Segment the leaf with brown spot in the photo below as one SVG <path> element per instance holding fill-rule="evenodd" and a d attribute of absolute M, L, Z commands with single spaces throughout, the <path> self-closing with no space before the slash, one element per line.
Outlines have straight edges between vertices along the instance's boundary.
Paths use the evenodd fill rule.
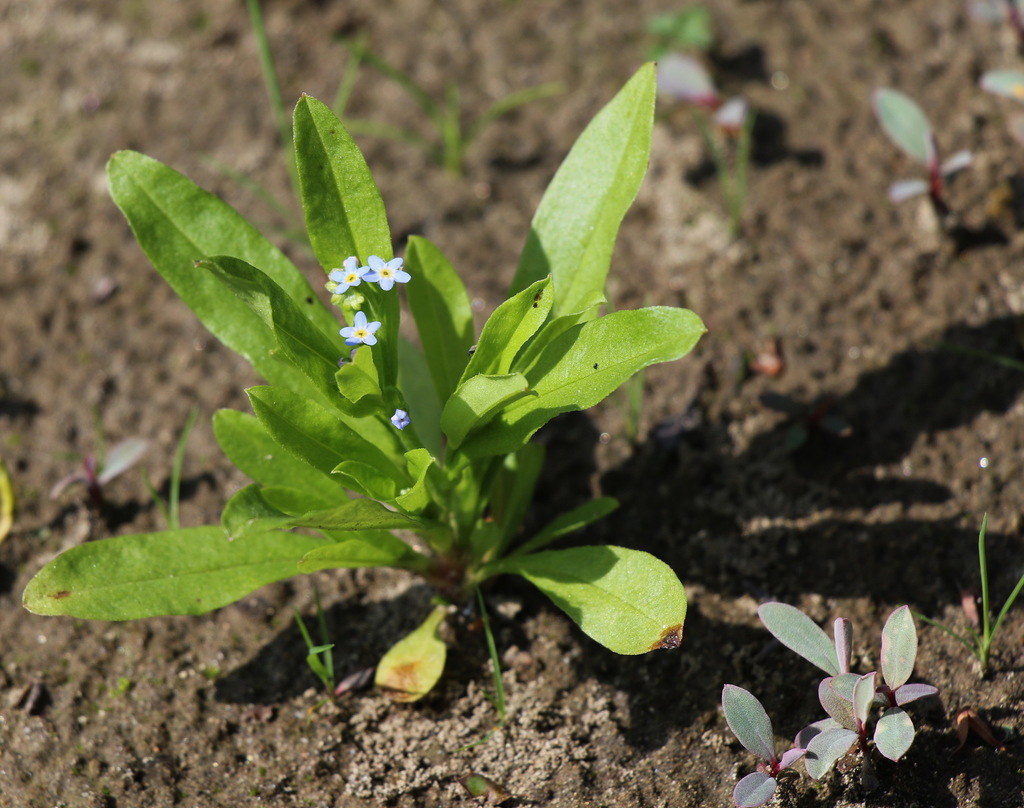
<path fill-rule="evenodd" d="M 393 699 L 400 702 L 414 702 L 430 692 L 442 674 L 446 656 L 446 648 L 437 631 L 448 612 L 448 606 L 438 605 L 420 626 L 393 646 L 379 662 L 374 683 Z"/>
<path fill-rule="evenodd" d="M 651 646 L 650 650 L 660 650 L 665 649 L 670 650 L 679 648 L 681 644 L 683 636 L 683 625 L 680 623 L 665 630 L 661 638 Z"/>

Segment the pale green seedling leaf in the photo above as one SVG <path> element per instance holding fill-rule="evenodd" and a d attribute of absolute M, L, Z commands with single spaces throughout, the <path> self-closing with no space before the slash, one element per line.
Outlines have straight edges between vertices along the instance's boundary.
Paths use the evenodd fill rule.
<path fill-rule="evenodd" d="M 446 647 L 439 635 L 438 630 L 448 611 L 448 606 L 436 605 L 426 620 L 415 630 L 397 643 L 387 652 L 378 665 L 374 683 L 386 692 L 395 700 L 401 702 L 412 702 L 418 700 L 430 692 L 442 674 L 446 656 Z"/>
<path fill-rule="evenodd" d="M 336 498 L 343 495 L 341 484 L 326 473 L 318 471 L 283 448 L 254 416 L 229 409 L 223 409 L 214 414 L 213 421 L 214 433 L 221 448 L 234 465 L 251 478 L 266 485 L 297 486 L 326 498 Z"/>
<path fill-rule="evenodd" d="M 445 402 L 454 391 L 469 360 L 469 350 L 473 343 L 473 316 L 470 301 L 464 285 L 447 259 L 433 243 L 419 236 L 409 238 L 404 267 L 412 277 L 407 285 L 409 306 L 419 334 L 425 360 L 435 387 L 438 401 Z"/>
<path fill-rule="evenodd" d="M 448 436 L 449 446 L 456 450 L 468 434 L 485 425 L 505 406 L 533 394 L 526 377 L 518 373 L 504 375 L 480 375 L 472 376 L 462 383 L 446 403 L 441 416 L 442 431 Z"/>
<path fill-rule="evenodd" d="M 461 449 L 467 456 L 476 457 L 508 453 L 518 449 L 545 423 L 561 412 L 585 409 L 599 402 L 637 371 L 652 364 L 680 358 L 691 350 L 705 330 L 700 318 L 688 310 L 663 307 L 653 307 L 632 311 L 620 311 L 570 329 L 544 348 L 537 361 L 526 375 L 533 394 L 502 409 L 495 418 L 468 437 Z"/>
<path fill-rule="evenodd" d="M 1024 71 L 1016 70 L 992 70 L 983 74 L 979 82 L 981 89 L 1005 97 L 1024 102 Z"/>
<path fill-rule="evenodd" d="M 812 778 L 817 780 L 824 776 L 835 763 L 848 752 L 850 748 L 858 739 L 857 733 L 851 730 L 843 728 L 832 728 L 824 731 L 814 737 L 807 746 L 807 754 L 804 758 L 806 771 Z"/>
<path fill-rule="evenodd" d="M 129 469 L 138 462 L 147 450 L 149 445 L 148 441 L 138 438 L 132 438 L 120 442 L 109 448 L 103 462 L 98 479 L 99 485 L 104 485 Z"/>
<path fill-rule="evenodd" d="M 417 552 L 404 542 L 389 533 L 377 531 L 344 534 L 348 537 L 338 542 L 312 550 L 302 557 L 297 565 L 301 573 L 310 573 L 325 569 L 346 568 L 394 567 L 424 572 L 430 564 L 429 558 Z"/>
<path fill-rule="evenodd" d="M 329 330 L 334 319 L 317 299 L 307 281 L 283 254 L 227 204 L 168 167 L 144 155 L 129 151 L 117 152 L 106 165 L 111 196 L 127 218 L 140 245 L 157 270 L 213 334 L 228 347 L 245 357 L 264 378 L 274 383 L 293 385 L 300 390 L 309 385 L 301 375 L 274 354 L 277 343 L 270 330 L 239 300 L 225 297 L 221 284 L 207 272 L 195 269 L 194 262 L 211 255 L 233 255 L 262 270 L 294 300 L 303 302 L 306 315 L 322 330 Z"/>
<path fill-rule="evenodd" d="M 761 604 L 757 611 L 762 622 L 772 635 L 783 644 L 831 676 L 837 676 L 840 671 L 835 646 L 822 629 L 800 610 L 787 604 L 776 602 Z"/>
<path fill-rule="evenodd" d="M 855 674 L 843 674 L 836 677 L 827 677 L 820 682 L 818 686 L 819 701 L 826 712 L 835 722 L 848 729 L 856 729 L 857 725 L 853 704 L 853 688 L 859 677 Z"/>
<path fill-rule="evenodd" d="M 511 554 L 522 555 L 535 552 L 564 536 L 581 529 L 615 511 L 619 505 L 618 500 L 611 497 L 600 497 L 562 514 L 557 517 Z"/>
<path fill-rule="evenodd" d="M 738 782 L 733 791 L 733 799 L 737 808 L 756 808 L 768 802 L 774 794 L 777 786 L 777 781 L 765 772 L 754 772 L 747 775 Z"/>
<path fill-rule="evenodd" d="M 901 92 L 886 88 L 876 89 L 873 95 L 873 102 L 876 113 L 884 130 L 894 144 L 912 158 L 927 165 L 931 164 L 935 159 L 932 130 L 928 121 L 920 107 L 910 98 Z"/>
<path fill-rule="evenodd" d="M 316 327 L 305 315 L 300 306 L 263 272 L 241 260 L 226 256 L 218 256 L 197 263 L 197 269 L 206 270 L 221 281 L 230 292 L 249 307 L 273 332 L 283 353 L 320 391 L 327 402 L 333 402 L 338 394 L 334 376 L 338 371 L 338 360 L 346 350 L 339 339 L 333 338 Z"/>
<path fill-rule="evenodd" d="M 915 625 L 909 606 L 902 606 L 892 612 L 883 628 L 881 642 L 881 670 L 884 681 L 891 689 L 895 690 L 906 683 L 912 674 L 916 658 L 918 645 Z"/>
<path fill-rule="evenodd" d="M 871 672 L 858 678 L 853 689 L 853 712 L 861 726 L 867 723 L 869 713 L 876 691 L 876 672 Z"/>
<path fill-rule="evenodd" d="M 686 596 L 681 583 L 668 565 L 648 553 L 614 546 L 587 546 L 503 559 L 485 568 L 481 573 L 482 577 L 500 573 L 519 574 L 535 585 L 572 619 L 590 637 L 616 653 L 634 655 L 664 648 L 677 648 L 681 642 L 686 609 Z"/>
<path fill-rule="evenodd" d="M 37 614 L 70 616 L 87 619 L 125 620 L 167 615 L 200 615 L 238 600 L 264 585 L 296 575 L 298 560 L 305 554 L 328 543 L 324 538 L 277 532 L 260 533 L 238 542 L 230 542 L 219 525 L 116 537 L 83 544 L 66 551 L 44 567 L 28 584 L 24 594 L 24 607 Z"/>
<path fill-rule="evenodd" d="M 648 162 L 655 101 L 655 66 L 650 63 L 643 66 L 591 122 L 580 136 L 548 187 L 533 220 L 510 291 L 514 293 L 551 274 L 557 295 L 552 311 L 554 317 L 579 310 L 579 302 L 603 290 L 619 225 L 638 191 Z"/>
<path fill-rule="evenodd" d="M 894 707 L 885 711 L 876 724 L 874 735 L 874 740 L 879 752 L 885 757 L 893 761 L 897 761 L 908 751 L 915 737 L 915 729 L 911 718 L 906 712 L 898 707 Z"/>
<path fill-rule="evenodd" d="M 774 736 L 771 722 L 766 712 L 758 699 L 748 691 L 735 685 L 726 684 L 722 692 L 722 706 L 728 724 L 733 733 L 745 748 L 763 761 L 769 762 L 775 759 Z"/>
<path fill-rule="evenodd" d="M 462 381 L 466 382 L 476 375 L 500 375 L 508 373 L 517 354 L 523 346 L 537 331 L 545 321 L 552 306 L 554 297 L 550 276 L 534 283 L 502 303 L 492 314 L 484 325 L 475 350 L 462 376 Z"/>

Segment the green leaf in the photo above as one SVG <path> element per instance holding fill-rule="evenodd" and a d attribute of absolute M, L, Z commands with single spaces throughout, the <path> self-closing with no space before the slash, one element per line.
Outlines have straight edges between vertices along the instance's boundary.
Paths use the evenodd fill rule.
<path fill-rule="evenodd" d="M 477 375 L 500 375 L 508 373 L 518 352 L 543 324 L 553 304 L 553 291 L 551 287 L 551 277 L 538 281 L 501 304 L 488 319 L 483 328 L 475 351 L 462 376 L 463 383 Z"/>
<path fill-rule="evenodd" d="M 473 316 L 469 298 L 463 283 L 441 251 L 430 241 L 417 235 L 409 239 L 405 260 L 405 267 L 412 277 L 407 286 L 407 299 L 419 334 L 424 356 L 436 389 L 438 400 L 444 403 L 454 391 L 470 358 L 468 352 L 473 343 Z"/>
<path fill-rule="evenodd" d="M 992 93 L 1019 101 L 1024 101 L 1024 70 L 989 70 L 981 76 L 979 83 L 981 88 Z"/>
<path fill-rule="evenodd" d="M 85 619 L 124 620 L 167 615 L 202 614 L 236 601 L 264 585 L 298 574 L 297 561 L 305 554 L 328 543 L 323 538 L 276 532 L 261 533 L 240 542 L 230 542 L 219 525 L 123 536 L 83 544 L 66 551 L 44 567 L 28 584 L 24 594 L 24 607 L 37 614 L 72 616 Z"/>
<path fill-rule="evenodd" d="M 735 736 L 747 750 L 763 761 L 771 761 L 775 759 L 774 736 L 771 722 L 764 708 L 758 699 L 748 691 L 735 685 L 726 684 L 722 692 L 722 704 L 727 723 Z"/>
<path fill-rule="evenodd" d="M 406 453 L 405 457 L 409 474 L 414 481 L 413 485 L 400 494 L 396 500 L 397 506 L 407 513 L 416 514 L 421 513 L 434 503 L 440 500 L 442 488 L 446 486 L 446 479 L 439 469 L 435 458 L 423 447 Z"/>
<path fill-rule="evenodd" d="M 210 331 L 227 346 L 245 357 L 264 378 L 274 383 L 294 385 L 298 390 L 308 386 L 303 377 L 274 354 L 277 343 L 270 330 L 241 301 L 225 297 L 222 285 L 208 273 L 195 268 L 194 262 L 211 255 L 231 254 L 263 270 L 292 300 L 304 302 L 306 316 L 320 329 L 329 330 L 335 320 L 314 295 L 308 283 L 288 259 L 230 206 L 158 161 L 132 151 L 117 152 L 106 165 L 111 196 L 127 218 L 143 250 L 157 270 Z"/>
<path fill-rule="evenodd" d="M 551 522 L 514 552 L 514 556 L 529 554 L 541 549 L 560 538 L 603 518 L 618 508 L 619 504 L 617 500 L 611 497 L 600 497 L 562 514 Z"/>
<path fill-rule="evenodd" d="M 441 429 L 448 437 L 450 448 L 457 449 L 468 434 L 486 424 L 504 407 L 533 393 L 525 376 L 518 373 L 504 375 L 481 375 L 473 376 L 463 382 L 448 400 L 441 415 Z"/>
<path fill-rule="evenodd" d="M 612 546 L 587 546 L 503 559 L 481 570 L 481 577 L 499 573 L 519 574 L 535 585 L 572 619 L 590 637 L 616 653 L 634 655 L 662 648 L 677 648 L 681 641 L 686 609 L 686 594 L 674 572 L 663 562 L 648 553 Z"/>
<path fill-rule="evenodd" d="M 652 307 L 634 311 L 620 311 L 570 329 L 547 346 L 526 374 L 531 388 L 537 395 L 516 402 L 503 409 L 495 418 L 468 438 L 460 449 L 469 457 L 481 457 L 514 451 L 524 444 L 535 431 L 558 413 L 585 409 L 599 402 L 637 371 L 654 363 L 674 360 L 689 352 L 706 329 L 701 320 L 689 310 L 660 307 Z"/>
<path fill-rule="evenodd" d="M 506 455 L 496 473 L 490 492 L 489 500 L 495 523 L 500 529 L 494 551 L 488 554 L 491 547 L 485 543 L 478 547 L 474 540 L 474 551 L 478 557 L 487 560 L 501 555 L 520 527 L 533 497 L 536 484 L 543 466 L 545 451 L 541 444 L 529 443 L 513 454 Z"/>
<path fill-rule="evenodd" d="M 399 342 L 399 371 L 398 384 L 406 404 L 405 408 L 410 416 L 412 427 L 423 446 L 435 457 L 442 457 L 444 449 L 440 427 L 440 418 L 441 408 L 434 385 L 422 353 L 412 343 L 400 337 Z"/>
<path fill-rule="evenodd" d="M 299 572 L 310 573 L 325 569 L 346 568 L 393 567 L 423 572 L 429 567 L 430 560 L 393 535 L 378 531 L 367 531 L 363 534 L 353 533 L 341 541 L 309 551 L 298 563 Z"/>
<path fill-rule="evenodd" d="M 341 267 L 348 256 L 356 256 L 363 265 L 372 254 L 387 262 L 393 255 L 390 234 L 384 207 L 377 187 L 360 151 L 340 121 L 328 107 L 314 98 L 303 94 L 294 111 L 295 148 L 300 189 L 306 225 L 314 252 L 325 271 Z M 397 289 L 385 292 L 367 283 L 357 290 L 365 296 L 368 318 L 383 323 L 371 355 L 379 368 L 382 389 L 386 389 L 396 384 L 399 310 Z"/>
<path fill-rule="evenodd" d="M 263 498 L 261 486 L 253 484 L 245 487 L 234 494 L 227 502 L 221 516 L 221 524 L 229 540 L 234 541 L 256 534 L 289 527 L 292 517 L 273 506 Z"/>
<path fill-rule="evenodd" d="M 553 276 L 557 295 L 552 312 L 553 316 L 579 311 L 579 302 L 603 291 L 619 225 L 638 191 L 648 162 L 655 101 L 655 67 L 650 63 L 642 67 L 592 121 L 581 135 L 551 182 L 536 213 L 510 291 L 517 292 L 549 274 Z"/>
<path fill-rule="evenodd" d="M 359 531 L 370 530 L 415 529 L 421 526 L 420 520 L 390 510 L 380 503 L 369 499 L 355 499 L 333 508 L 292 518 L 290 524 L 294 527 L 304 527 L 327 531 Z"/>
<path fill-rule="evenodd" d="M 875 111 L 884 130 L 894 144 L 911 157 L 927 165 L 931 164 L 935 159 L 932 130 L 923 111 L 911 98 L 901 92 L 886 88 L 879 88 L 872 94 Z"/>
<path fill-rule="evenodd" d="M 905 684 L 911 676 L 916 658 L 918 644 L 915 625 L 909 606 L 902 606 L 892 612 L 883 628 L 881 642 L 881 671 L 885 682 L 893 691 Z"/>
<path fill-rule="evenodd" d="M 344 495 L 341 482 L 301 461 L 280 445 L 254 416 L 229 409 L 223 409 L 214 414 L 213 421 L 214 433 L 224 453 L 236 467 L 251 478 L 266 485 L 297 486 L 326 498 L 336 498 Z"/>
<path fill-rule="evenodd" d="M 265 386 L 250 388 L 247 392 L 257 418 L 275 440 L 298 458 L 324 474 L 331 474 L 338 464 L 349 458 L 357 458 L 386 475 L 395 474 L 396 465 L 375 445 L 350 428 L 336 416 L 313 402 L 283 388 Z M 402 479 L 400 469 L 396 478 Z"/>
<path fill-rule="evenodd" d="M 758 614 L 763 624 L 777 640 L 831 676 L 837 676 L 840 672 L 839 663 L 835 646 L 825 633 L 813 620 L 798 609 L 787 604 L 776 602 L 770 602 L 761 605 L 758 609 Z"/>
<path fill-rule="evenodd" d="M 338 371 L 338 358 L 348 351 L 339 338 L 335 339 L 317 328 L 305 315 L 302 309 L 275 283 L 263 272 L 239 259 L 225 256 L 218 256 L 197 263 L 197 268 L 209 271 L 271 328 L 283 353 L 320 391 L 328 403 L 336 402 L 338 388 L 334 376 Z"/>
<path fill-rule="evenodd" d="M 418 700 L 430 692 L 442 674 L 446 656 L 446 647 L 437 632 L 448 611 L 448 606 L 437 605 L 423 624 L 392 647 L 381 660 L 376 671 L 375 684 L 386 692 L 395 700 L 401 702 L 412 702 Z"/>
<path fill-rule="evenodd" d="M 911 718 L 906 712 L 898 707 L 894 707 L 886 710 L 876 724 L 874 735 L 874 741 L 879 752 L 886 758 L 896 762 L 908 751 L 913 742 L 915 735 L 915 729 Z"/>
<path fill-rule="evenodd" d="M 333 112 L 317 99 L 303 94 L 294 111 L 294 141 L 303 207 L 311 244 L 319 262 L 327 270 L 340 267 L 348 256 L 357 256 L 364 265 L 369 255 L 377 255 L 387 262 L 392 256 L 391 239 L 384 206 L 376 184 L 358 147 Z"/>

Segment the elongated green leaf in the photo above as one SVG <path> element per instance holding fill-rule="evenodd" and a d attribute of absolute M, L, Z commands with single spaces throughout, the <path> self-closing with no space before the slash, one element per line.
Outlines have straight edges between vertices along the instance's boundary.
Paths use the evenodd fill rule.
<path fill-rule="evenodd" d="M 726 684 L 722 692 L 722 704 L 727 723 L 735 736 L 747 750 L 763 761 L 769 762 L 775 760 L 774 736 L 771 722 L 764 708 L 758 699 L 748 691 L 735 685 Z"/>
<path fill-rule="evenodd" d="M 387 652 L 378 665 L 375 678 L 376 685 L 386 691 L 394 700 L 402 702 L 413 702 L 428 694 L 440 678 L 443 671 L 446 655 L 446 647 L 439 635 L 438 630 L 448 611 L 448 606 L 437 605 L 424 623 L 396 644 Z"/>
<path fill-rule="evenodd" d="M 351 537 L 339 542 L 312 550 L 301 559 L 298 565 L 300 572 L 309 573 L 325 569 L 346 568 L 391 567 L 422 571 L 429 566 L 430 560 L 393 535 L 377 531 L 367 531 L 361 534 L 345 534 Z"/>
<path fill-rule="evenodd" d="M 579 302 L 603 290 L 619 225 L 638 191 L 648 162 L 655 101 L 655 67 L 649 63 L 641 68 L 585 129 L 553 178 L 534 217 L 510 292 L 517 292 L 549 274 L 553 275 L 556 298 L 552 312 L 553 316 L 579 311 Z"/>
<path fill-rule="evenodd" d="M 394 500 L 403 481 L 397 474 L 388 473 L 368 464 L 358 460 L 350 460 L 341 462 L 334 470 L 334 475 L 343 481 L 346 487 L 364 496 L 379 500 L 390 502 Z"/>
<path fill-rule="evenodd" d="M 638 370 L 654 363 L 674 360 L 689 352 L 706 329 L 701 320 L 689 310 L 653 307 L 634 311 L 620 311 L 570 329 L 546 347 L 526 376 L 535 395 L 518 401 L 505 408 L 491 421 L 469 437 L 460 449 L 469 457 L 479 457 L 516 451 L 542 425 L 559 413 L 584 409 L 598 403 Z"/>
<path fill-rule="evenodd" d="M 288 486 L 264 486 L 261 490 L 262 498 L 269 506 L 291 516 L 296 516 L 311 512 L 326 510 L 348 501 L 348 496 L 342 491 L 331 497 L 324 497 L 317 492 L 307 489 Z"/>
<path fill-rule="evenodd" d="M 824 671 L 831 676 L 837 676 L 840 672 L 839 662 L 834 644 L 817 624 L 801 611 L 787 604 L 776 602 L 770 602 L 761 605 L 758 609 L 758 614 L 762 622 L 772 635 L 784 645 Z"/>
<path fill-rule="evenodd" d="M 317 99 L 303 94 L 294 111 L 294 141 L 305 220 L 314 252 L 324 269 L 340 268 L 347 257 L 356 255 L 364 265 L 369 255 L 377 255 L 387 262 L 392 256 L 391 239 L 383 202 L 371 173 L 358 147 L 333 112 Z"/>
<path fill-rule="evenodd" d="M 328 531 L 353 531 L 403 529 L 417 529 L 421 523 L 416 519 L 390 510 L 380 503 L 370 499 L 355 499 L 329 510 L 305 514 L 292 519 L 291 525 L 295 527 L 304 527 Z"/>
<path fill-rule="evenodd" d="M 208 270 L 270 327 L 283 353 L 320 391 L 328 402 L 336 401 L 338 388 L 335 382 L 339 358 L 348 352 L 340 338 L 330 336 L 319 329 L 307 318 L 301 308 L 275 283 L 262 271 L 237 258 L 218 256 L 199 262 L 196 268 Z"/>
<path fill-rule="evenodd" d="M 263 498 L 261 486 L 253 484 L 245 487 L 234 494 L 227 502 L 221 516 L 221 524 L 229 540 L 234 541 L 256 534 L 289 527 L 292 517 L 271 505 Z"/>
<path fill-rule="evenodd" d="M 407 404 L 406 408 L 412 422 L 412 427 L 423 446 L 435 457 L 443 457 L 443 444 L 440 422 L 441 407 L 434 384 L 423 355 L 416 347 L 407 340 L 399 338 L 399 388 Z"/>
<path fill-rule="evenodd" d="M 527 542 L 515 550 L 514 555 L 525 555 L 539 550 L 560 538 L 584 527 L 606 516 L 618 508 L 619 504 L 617 500 L 611 497 L 600 497 L 562 514 L 547 525 Z"/>
<path fill-rule="evenodd" d="M 500 555 L 509 544 L 520 527 L 533 497 L 536 484 L 543 466 L 545 451 L 542 445 L 531 443 L 524 446 L 517 452 L 506 456 L 496 473 L 490 494 L 490 504 L 494 517 L 494 524 L 500 526 L 497 544 L 493 551 L 490 545 L 484 544 L 478 547 L 474 537 L 474 551 L 480 559 L 489 560 Z"/>
<path fill-rule="evenodd" d="M 214 414 L 213 421 L 214 433 L 222 449 L 235 466 L 251 478 L 266 485 L 297 486 L 326 498 L 336 498 L 343 495 L 341 482 L 331 478 L 329 473 L 318 471 L 283 448 L 254 416 L 233 410 L 223 409 Z"/>
<path fill-rule="evenodd" d="M 590 637 L 616 653 L 633 655 L 664 648 L 677 648 L 681 642 L 686 609 L 686 594 L 674 572 L 663 562 L 647 553 L 614 546 L 587 546 L 503 559 L 485 568 L 481 574 L 512 573 L 521 575 L 540 589 Z"/>
<path fill-rule="evenodd" d="M 527 379 L 521 373 L 503 375 L 475 375 L 463 382 L 449 399 L 441 415 L 441 428 L 448 437 L 450 447 L 456 450 L 470 432 L 483 426 L 504 407 L 522 398 L 532 395 Z"/>
<path fill-rule="evenodd" d="M 414 235 L 408 242 L 405 267 L 412 277 L 408 285 L 408 302 L 419 334 L 424 356 L 440 401 L 444 403 L 454 391 L 470 358 L 468 352 L 473 343 L 473 316 L 469 298 L 463 283 L 441 251 L 430 240 Z"/>
<path fill-rule="evenodd" d="M 31 580 L 24 593 L 24 607 L 37 614 L 72 616 L 87 619 L 124 620 L 166 615 L 202 614 L 235 601 L 264 585 L 298 574 L 297 562 L 305 554 L 328 543 L 324 538 L 276 532 L 263 533 L 239 542 L 229 542 L 220 526 L 214 526 L 117 537 L 79 545 L 55 558 Z"/>
<path fill-rule="evenodd" d="M 330 474 L 341 461 L 355 458 L 389 475 L 397 468 L 400 476 L 402 470 L 375 445 L 350 428 L 337 417 L 313 402 L 285 389 L 276 387 L 254 387 L 247 391 L 257 418 L 275 440 L 298 458 L 324 474 Z"/>
<path fill-rule="evenodd" d="M 475 351 L 462 376 L 463 383 L 477 375 L 500 375 L 508 373 L 516 355 L 525 343 L 534 335 L 544 322 L 553 304 L 551 277 L 540 280 L 502 303 L 492 314 L 484 325 Z"/>
<path fill-rule="evenodd" d="M 297 104 L 294 114 L 295 151 L 305 220 L 311 243 L 318 260 L 326 271 L 341 267 L 346 257 L 355 256 L 364 266 L 372 254 L 386 261 L 392 259 L 393 252 L 385 210 L 377 187 L 362 155 L 340 121 L 328 107 L 314 98 L 304 95 Z M 372 355 L 379 369 L 382 388 L 386 389 L 396 383 L 399 310 L 397 289 L 385 292 L 370 284 L 364 284 L 357 290 L 364 294 L 367 317 L 382 323 Z"/>
<path fill-rule="evenodd" d="M 319 328 L 329 330 L 334 319 L 319 302 L 307 282 L 290 261 L 230 206 L 158 161 L 135 152 L 120 151 L 111 158 L 106 167 L 111 196 L 127 218 L 139 242 L 152 264 L 211 332 L 227 346 L 244 356 L 263 377 L 274 383 L 294 384 L 298 390 L 307 385 L 301 375 L 274 355 L 276 341 L 268 328 L 240 301 L 224 295 L 222 286 L 209 273 L 195 269 L 194 262 L 207 256 L 230 254 L 262 269 L 291 298 L 307 306 L 302 310 Z"/>
<path fill-rule="evenodd" d="M 878 88 L 873 95 L 873 101 L 876 113 L 883 128 L 892 141 L 896 145 L 909 156 L 925 164 L 930 164 L 935 158 L 932 130 L 923 111 L 911 98 L 901 92 L 886 88 Z"/>

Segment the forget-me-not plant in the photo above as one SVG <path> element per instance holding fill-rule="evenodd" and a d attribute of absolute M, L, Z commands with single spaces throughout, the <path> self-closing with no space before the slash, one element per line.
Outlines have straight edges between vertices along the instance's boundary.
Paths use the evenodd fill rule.
<path fill-rule="evenodd" d="M 528 536 L 519 532 L 541 473 L 545 449 L 530 437 L 559 413 L 590 408 L 650 364 L 676 360 L 691 350 L 705 329 L 693 312 L 664 306 L 601 314 L 617 230 L 639 187 L 648 162 L 655 96 L 654 66 L 639 71 L 583 132 L 543 196 L 505 299 L 476 334 L 468 291 L 438 246 L 413 235 L 402 258 L 396 258 L 382 198 L 359 149 L 336 116 L 323 103 L 304 95 L 293 114 L 296 165 L 309 240 L 337 310 L 322 304 L 301 271 L 226 204 L 159 162 L 134 152 L 118 152 L 107 165 L 111 192 L 156 268 L 215 335 L 251 362 L 267 383 L 247 390 L 253 413 L 223 410 L 214 415 L 215 436 L 229 459 L 254 481 L 230 497 L 218 525 L 116 537 L 77 546 L 54 559 L 28 584 L 23 601 L 32 612 L 112 620 L 207 612 L 241 598 L 265 584 L 295 575 L 336 568 L 395 567 L 418 574 L 434 587 L 439 599 L 418 628 L 394 645 L 377 666 L 376 684 L 405 701 L 428 693 L 442 673 L 447 650 L 438 630 L 468 605 L 485 608 L 480 586 L 503 573 L 522 576 L 542 591 L 594 640 L 620 654 L 679 646 L 687 603 L 676 572 L 646 552 L 611 545 L 549 549 L 552 543 L 613 511 L 618 503 L 606 496 L 570 509 Z M 405 340 L 397 284 L 402 284 L 419 341 Z"/>

